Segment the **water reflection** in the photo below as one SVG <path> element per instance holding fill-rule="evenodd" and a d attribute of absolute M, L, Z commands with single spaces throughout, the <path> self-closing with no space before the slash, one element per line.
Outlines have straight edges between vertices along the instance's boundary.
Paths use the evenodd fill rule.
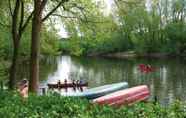
<path fill-rule="evenodd" d="M 57 60 L 58 64 L 57 65 L 57 69 L 54 73 L 50 73 L 48 76 L 47 83 L 57 83 L 58 79 L 59 80 L 69 79 L 70 78 L 71 64 L 72 66 L 71 62 L 71 58 L 68 56 L 64 56 L 62 57 L 58 57 Z"/>
<path fill-rule="evenodd" d="M 100 86 L 101 85 L 124 81 L 128 82 L 130 87 L 137 85 L 143 84 L 147 84 L 151 91 L 151 100 L 155 95 L 162 104 L 167 104 L 171 102 L 176 99 L 185 100 L 186 98 L 186 66 L 184 65 L 185 61 L 184 60 L 176 59 L 125 59 L 123 60 L 113 59 L 93 58 L 81 57 L 59 56 L 61 57 L 46 58 L 41 62 L 40 69 L 40 73 L 41 83 L 45 83 L 44 84 L 56 82 L 57 80 L 72 79 L 84 79 L 89 82 L 90 87 Z M 140 63 L 149 64 L 155 67 L 156 71 L 152 73 L 146 74 L 140 72 L 137 67 Z M 18 75 L 23 77 L 23 71 Z M 28 70 L 24 67 L 22 70 Z"/>
<path fill-rule="evenodd" d="M 53 56 L 49 56 L 46 58 L 47 57 L 42 57 L 40 60 L 40 66 L 39 73 L 41 83 L 42 81 L 46 82 L 47 77 L 48 79 L 49 74 L 55 72 L 57 68 L 58 62 L 56 59 L 57 58 Z M 16 77 L 17 81 L 18 81 L 24 78 L 28 79 L 29 77 L 29 61 L 27 60 L 19 60 L 19 63 L 17 69 L 18 69 L 17 72 Z"/>

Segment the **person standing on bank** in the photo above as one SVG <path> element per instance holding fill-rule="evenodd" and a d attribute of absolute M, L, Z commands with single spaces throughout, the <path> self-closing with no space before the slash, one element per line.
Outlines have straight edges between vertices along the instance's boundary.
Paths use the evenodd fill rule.
<path fill-rule="evenodd" d="M 18 91 L 23 98 L 27 98 L 28 96 L 28 80 L 24 79 L 22 80 L 18 83 Z"/>

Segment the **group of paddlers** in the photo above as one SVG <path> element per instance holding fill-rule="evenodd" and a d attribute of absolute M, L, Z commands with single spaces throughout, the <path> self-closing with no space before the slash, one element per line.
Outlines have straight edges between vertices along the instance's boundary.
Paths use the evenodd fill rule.
<path fill-rule="evenodd" d="M 88 86 L 88 83 L 82 80 L 72 80 L 71 82 L 67 82 L 66 78 L 63 83 L 59 80 L 58 80 L 57 84 L 47 84 L 49 89 L 59 89 L 57 90 L 65 89 L 66 93 L 68 89 L 69 88 L 73 88 L 74 91 L 78 90 L 83 91 L 83 87 L 84 88 Z"/>

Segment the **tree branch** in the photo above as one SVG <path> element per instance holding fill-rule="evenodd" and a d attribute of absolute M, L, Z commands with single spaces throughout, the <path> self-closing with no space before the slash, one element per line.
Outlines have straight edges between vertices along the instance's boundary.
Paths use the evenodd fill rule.
<path fill-rule="evenodd" d="M 17 39 L 17 34 L 18 36 L 17 32 L 18 34 L 17 29 L 17 24 L 18 16 L 19 12 L 18 14 L 20 6 L 20 0 L 16 0 L 16 4 L 15 7 L 12 18 L 12 30 L 13 36 L 14 38 L 12 39 Z"/>
<path fill-rule="evenodd" d="M 8 0 L 8 6 L 10 13 L 11 16 L 13 16 L 13 14 L 11 4 L 10 0 Z"/>
<path fill-rule="evenodd" d="M 22 24 L 21 32 L 23 32 L 28 24 L 33 15 L 33 11 L 34 12 L 33 10 L 30 15 L 28 17 L 23 25 Z"/>
<path fill-rule="evenodd" d="M 43 11 L 44 8 L 48 0 L 43 0 L 41 3 L 41 7 L 40 12 Z"/>
<path fill-rule="evenodd" d="M 72 6 L 78 8 L 80 10 L 83 17 L 83 19 L 81 16 L 77 16 L 78 12 L 75 12 L 69 9 L 65 8 L 64 4 L 63 6 L 62 4 L 63 10 L 64 10 L 72 14 L 74 16 L 69 17 L 71 16 L 67 16 L 66 18 L 73 18 L 81 20 L 79 21 L 86 23 L 84 22 L 89 23 L 104 23 L 107 21 L 101 21 L 103 22 L 98 21 L 94 21 L 90 20 L 89 19 L 86 15 L 84 11 L 86 10 L 82 7 L 76 6 Z M 56 14 L 55 15 L 60 17 L 60 16 L 64 17 L 62 15 Z"/>
<path fill-rule="evenodd" d="M 19 34 L 21 37 L 22 33 L 22 27 L 24 20 L 24 4 L 23 0 L 21 0 L 21 19 L 19 25 Z"/>
<path fill-rule="evenodd" d="M 121 0 L 117 0 L 118 2 L 122 2 L 126 4 L 137 4 L 141 2 L 139 1 L 129 1 Z"/>
<path fill-rule="evenodd" d="M 73 16 L 66 16 L 58 14 L 52 14 L 52 16 L 57 16 L 63 18 L 72 18 L 77 19 L 77 17 Z"/>
<path fill-rule="evenodd" d="M 51 15 L 64 3 L 70 1 L 68 0 L 61 0 L 61 2 L 59 2 L 57 6 L 52 9 L 42 20 L 43 23 L 50 15 Z"/>

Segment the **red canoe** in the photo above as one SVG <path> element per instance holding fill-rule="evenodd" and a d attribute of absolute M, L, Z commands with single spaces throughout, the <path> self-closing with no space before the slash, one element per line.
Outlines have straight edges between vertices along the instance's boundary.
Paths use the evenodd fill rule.
<path fill-rule="evenodd" d="M 97 103 L 101 105 L 106 104 L 111 106 L 115 106 L 128 105 L 141 101 L 143 101 L 149 98 L 150 94 L 148 87 L 145 85 L 141 85 L 139 86 L 123 90 L 122 90 L 106 95 L 107 96 L 103 96 L 93 100 L 94 103 Z"/>
<path fill-rule="evenodd" d="M 140 64 L 139 63 L 138 67 L 141 72 L 144 73 L 154 72 L 155 70 L 155 68 L 150 65 Z"/>

